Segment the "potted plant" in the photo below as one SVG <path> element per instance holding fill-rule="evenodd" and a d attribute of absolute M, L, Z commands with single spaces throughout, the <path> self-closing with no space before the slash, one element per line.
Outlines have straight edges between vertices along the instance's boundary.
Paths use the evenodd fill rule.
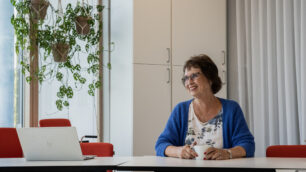
<path fill-rule="evenodd" d="M 54 59 L 55 62 L 65 62 L 67 61 L 67 57 L 69 52 L 69 44 L 65 43 L 57 43 L 52 46 L 52 52 Z"/>
<path fill-rule="evenodd" d="M 79 2 L 74 10 L 75 15 L 76 14 L 75 20 L 75 24 L 77 33 L 83 35 L 87 35 L 92 27 L 93 27 L 94 22 L 93 21 L 92 14 L 91 14 L 93 10 L 91 6 L 85 3 L 82 3 L 82 6 Z"/>
<path fill-rule="evenodd" d="M 59 10 L 54 10 L 53 4 L 49 4 L 51 13 L 46 15 L 53 15 L 52 19 L 55 19 L 48 23 L 41 21 L 35 24 L 36 30 L 36 42 L 39 48 L 39 58 L 41 63 L 34 77 L 26 76 L 26 80 L 30 83 L 33 79 L 37 79 L 40 83 L 55 78 L 60 84 L 58 91 L 56 94 L 58 98 L 55 103 L 59 110 L 69 106 L 69 99 L 73 98 L 74 92 L 77 89 L 81 89 L 83 84 L 88 84 L 88 95 L 95 96 L 95 90 L 101 86 L 101 81 L 99 75 L 99 70 L 101 69 L 99 56 L 101 52 L 98 49 L 100 37 L 102 36 L 102 25 L 99 14 L 103 9 L 101 5 L 96 6 L 96 12 L 92 11 L 94 10 L 93 6 L 86 4 L 82 6 L 78 2 L 74 8 L 70 2 L 66 7 L 64 13 L 60 15 Z M 10 0 L 17 10 L 17 14 L 12 17 L 11 21 L 14 27 L 17 40 L 15 45 L 16 53 L 20 51 L 31 50 L 31 44 L 29 44 L 30 28 L 30 22 L 27 18 L 27 16 L 31 15 L 31 6 L 30 1 L 24 1 Z M 87 22 L 90 26 L 88 33 L 82 32 L 81 34 L 77 34 L 77 30 L 75 23 L 77 16 L 81 14 L 82 9 L 86 9 L 86 15 L 91 19 Z M 26 57 L 21 61 L 22 73 L 25 74 L 29 73 L 30 69 L 30 61 L 34 58 L 30 57 Z M 85 56 L 87 64 L 80 63 L 79 57 L 78 53 L 85 53 Z M 91 75 L 91 78 L 86 78 L 83 71 L 87 71 L 87 75 Z"/>
<path fill-rule="evenodd" d="M 93 19 L 91 17 L 83 16 L 77 16 L 76 19 L 75 23 L 76 25 L 76 29 L 78 34 L 87 35 L 89 32 L 90 28 L 89 21 Z"/>
<path fill-rule="evenodd" d="M 30 3 L 30 9 L 31 9 L 30 11 L 33 17 L 33 19 L 38 20 L 43 20 L 45 18 L 49 4 L 49 2 L 45 0 L 31 0 Z"/>
<path fill-rule="evenodd" d="M 40 44 L 43 49 L 48 50 L 52 49 L 52 53 L 54 60 L 54 62 L 65 62 L 67 61 L 69 56 L 75 55 L 70 53 L 70 47 L 74 47 L 75 46 L 77 41 L 77 37 L 75 33 L 73 22 L 72 23 L 73 20 L 70 15 L 72 15 L 68 12 L 63 15 L 64 16 L 58 15 L 56 15 L 56 18 L 55 23 L 51 23 L 51 25 L 46 24 L 44 29 L 38 31 L 38 36 L 40 41 L 41 40 Z M 45 55 L 47 56 L 51 55 L 49 53 Z"/>

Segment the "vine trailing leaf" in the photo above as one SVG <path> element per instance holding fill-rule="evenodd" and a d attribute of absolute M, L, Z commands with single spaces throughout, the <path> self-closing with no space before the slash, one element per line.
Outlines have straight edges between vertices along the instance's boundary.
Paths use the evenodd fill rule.
<path fill-rule="evenodd" d="M 16 13 L 12 16 L 11 21 L 14 28 L 16 37 L 15 50 L 18 55 L 22 51 L 33 51 L 33 45 L 31 42 L 31 35 L 34 36 L 36 44 L 42 54 L 39 55 L 40 64 L 37 70 L 30 76 L 30 64 L 34 57 L 24 57 L 20 64 L 22 68 L 21 71 L 26 77 L 26 81 L 30 82 L 34 80 L 38 80 L 40 84 L 47 80 L 55 78 L 60 84 L 57 94 L 56 107 L 60 110 L 69 106 L 69 99 L 72 99 L 74 95 L 74 90 L 80 89 L 83 85 L 88 83 L 88 95 L 95 96 L 95 90 L 101 87 L 102 83 L 99 73 L 101 69 L 99 56 L 101 52 L 98 49 L 100 38 L 102 35 L 102 23 L 99 13 L 103 11 L 103 6 L 97 5 L 95 10 L 93 6 L 85 3 L 81 5 L 78 1 L 75 7 L 70 3 L 67 4 L 63 14 L 62 14 L 51 5 L 47 0 L 38 0 L 45 4 L 49 3 L 49 12 L 46 16 L 51 15 L 54 20 L 48 23 L 42 19 L 40 20 L 34 19 L 31 7 L 33 0 L 11 0 L 12 5 L 16 8 Z M 88 18 L 89 31 L 88 34 L 78 34 L 76 27 L 76 17 L 81 16 Z M 56 62 L 55 57 L 55 52 L 60 45 L 66 45 L 66 59 Z M 76 57 L 81 53 L 86 54 L 87 64 L 81 63 L 81 60 Z M 68 81 L 73 77 L 73 85 Z M 82 71 L 87 71 L 87 74 L 86 74 Z M 109 63 L 106 67 L 110 67 Z M 87 77 L 88 75 L 92 77 Z"/>

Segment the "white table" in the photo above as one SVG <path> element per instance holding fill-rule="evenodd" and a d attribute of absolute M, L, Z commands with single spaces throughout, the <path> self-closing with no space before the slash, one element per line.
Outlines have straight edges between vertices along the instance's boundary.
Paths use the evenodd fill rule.
<path fill-rule="evenodd" d="M 145 156 L 143 157 L 96 157 L 95 159 L 82 161 L 27 161 L 23 158 L 0 158 L 0 172 L 13 171 L 29 171 L 34 172 L 38 171 L 49 172 L 49 171 L 56 172 L 81 171 L 97 171 L 116 170 L 120 171 L 124 170 L 139 171 L 215 171 L 274 171 L 277 169 L 283 169 L 306 170 L 306 158 L 267 158 L 263 157 L 259 158 L 246 158 L 227 160 L 190 160 L 165 157 Z"/>
<path fill-rule="evenodd" d="M 130 159 L 132 158 L 128 157 L 97 157 L 95 158 L 90 160 L 78 161 L 27 161 L 23 158 L 0 158 L 0 172 L 10 171 L 29 171 L 34 172 L 32 171 L 46 172 L 53 171 L 51 172 L 56 172 L 83 171 L 104 171 L 114 169 L 119 165 L 125 162 Z"/>
<path fill-rule="evenodd" d="M 159 171 L 230 171 L 274 171 L 277 169 L 285 169 L 306 170 L 306 158 L 268 158 L 264 157 L 250 158 L 246 158 L 226 160 L 190 160 L 174 158 L 164 157 L 148 156 L 146 157 L 134 157 L 130 160 L 120 165 L 115 169 L 120 170 L 136 170 Z"/>

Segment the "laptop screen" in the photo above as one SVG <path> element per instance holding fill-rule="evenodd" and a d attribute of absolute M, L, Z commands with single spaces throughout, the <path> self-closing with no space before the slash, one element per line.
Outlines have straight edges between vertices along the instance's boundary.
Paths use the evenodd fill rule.
<path fill-rule="evenodd" d="M 25 159 L 28 160 L 83 160 L 83 158 L 80 146 L 78 139 L 77 132 L 75 127 L 44 127 L 40 128 L 17 128 L 17 131 L 23 151 Z"/>

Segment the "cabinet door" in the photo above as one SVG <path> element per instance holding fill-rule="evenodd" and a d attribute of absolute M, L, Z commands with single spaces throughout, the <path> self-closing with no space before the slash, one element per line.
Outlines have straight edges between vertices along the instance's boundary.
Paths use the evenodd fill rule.
<path fill-rule="evenodd" d="M 183 84 L 182 83 L 181 79 L 183 76 L 184 75 L 183 70 L 183 66 L 179 65 L 181 66 L 173 66 L 172 71 L 172 91 L 172 109 L 179 103 L 187 100 L 192 99 L 192 97 L 185 88 Z"/>
<path fill-rule="evenodd" d="M 159 64 L 166 64 L 170 62 L 170 55 L 171 33 L 171 0 L 134 0 L 134 50 L 133 48 L 134 63 Z"/>
<path fill-rule="evenodd" d="M 222 51 L 226 50 L 226 0 L 172 0 L 172 43 L 173 49 L 172 53 L 173 57 L 172 63 L 175 65 L 183 65 L 186 60 L 191 56 L 197 55 L 203 53 L 209 55 L 216 63 L 223 60 L 223 55 Z"/>
<path fill-rule="evenodd" d="M 154 147 L 157 139 L 163 130 L 170 115 L 171 107 L 170 69 L 167 65 L 151 65 L 135 64 L 134 67 L 134 100 L 133 135 L 133 155 L 155 155 Z"/>

